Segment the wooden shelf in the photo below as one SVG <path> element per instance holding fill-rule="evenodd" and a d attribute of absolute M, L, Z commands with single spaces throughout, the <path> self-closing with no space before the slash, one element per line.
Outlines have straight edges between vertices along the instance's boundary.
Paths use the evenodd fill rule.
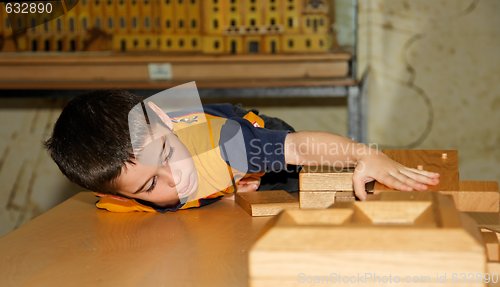
<path fill-rule="evenodd" d="M 127 53 L 127 54 L 108 52 L 89 52 L 61 53 L 25 52 L 19 53 L 15 52 L 13 53 L 0 53 L 0 65 L 9 64 L 44 64 L 51 63 L 55 64 L 96 63 L 144 63 L 162 61 L 177 63 L 187 62 L 194 63 L 233 62 L 250 62 L 257 61 L 261 62 L 304 61 L 322 61 L 326 60 L 333 61 L 347 61 L 351 59 L 351 54 L 346 52 L 335 52 L 320 54 L 294 54 L 286 55 L 282 54 L 276 55 L 210 55 L 188 54 L 184 53 L 180 54 L 144 53 Z"/>
<path fill-rule="evenodd" d="M 0 89 L 52 89 L 111 89 L 115 88 L 130 89 L 164 89 L 188 82 L 186 81 L 99 81 L 94 81 L 90 83 L 85 81 L 21 81 L 10 81 L 8 82 L 0 81 Z M 340 78 L 331 80 L 311 80 L 293 81 L 289 80 L 255 81 L 234 81 L 230 82 L 216 81 L 196 81 L 197 88 L 277 88 L 300 87 L 317 87 L 340 86 L 353 86 L 357 84 L 354 80 L 347 78 Z"/>
<path fill-rule="evenodd" d="M 349 62 L 352 56 L 346 52 L 308 55 L 263 55 L 213 56 L 199 55 L 121 54 L 107 53 L 42 54 L 38 53 L 0 53 L 0 89 L 93 89 L 116 88 L 139 89 L 160 89 L 195 80 L 199 88 L 243 88 L 266 87 L 310 87 L 333 86 L 351 86 L 356 84 L 349 76 Z M 151 80 L 148 68 L 149 64 L 170 64 L 172 76 L 169 80 Z"/>

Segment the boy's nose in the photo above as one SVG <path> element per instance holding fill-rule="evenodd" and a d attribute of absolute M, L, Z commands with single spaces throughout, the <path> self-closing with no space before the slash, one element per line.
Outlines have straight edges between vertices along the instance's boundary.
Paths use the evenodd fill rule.
<path fill-rule="evenodd" d="M 166 168 L 165 169 L 161 169 L 162 172 L 164 177 L 166 178 L 167 184 L 171 187 L 176 187 L 180 182 L 182 178 L 182 172 L 180 169 L 176 169 Z"/>

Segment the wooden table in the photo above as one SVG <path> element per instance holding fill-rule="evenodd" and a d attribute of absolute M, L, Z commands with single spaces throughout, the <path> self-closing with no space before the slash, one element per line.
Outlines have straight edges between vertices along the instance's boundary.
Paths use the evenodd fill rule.
<path fill-rule="evenodd" d="M 164 214 L 136 213 L 113 213 L 96 209 L 94 205 L 95 197 L 89 193 L 80 193 L 16 230 L 0 238 L 0 285 L 5 286 L 184 286 L 248 286 L 248 251 L 270 217 L 253 218 L 237 205 L 231 197 L 202 208 Z"/>
<path fill-rule="evenodd" d="M 248 286 L 248 251 L 271 217 L 251 217 L 229 197 L 206 207 L 164 214 L 136 213 L 113 213 L 96 209 L 94 205 L 95 197 L 89 193 L 80 193 L 63 203 L 12 232 L 0 238 L 0 286 L 7 286 L 232 286 Z M 479 222 L 491 228 L 500 228 L 498 213 L 484 213 L 471 215 Z"/>

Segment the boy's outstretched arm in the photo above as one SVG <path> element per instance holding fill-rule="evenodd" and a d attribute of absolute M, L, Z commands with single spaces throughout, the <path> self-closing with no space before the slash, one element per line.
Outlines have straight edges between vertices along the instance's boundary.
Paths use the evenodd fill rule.
<path fill-rule="evenodd" d="M 356 196 L 362 200 L 366 199 L 365 183 L 375 180 L 391 188 L 404 191 L 408 191 L 417 190 L 422 191 L 427 189 L 427 185 L 435 185 L 439 183 L 439 174 L 437 173 L 409 168 L 394 161 L 380 151 L 363 144 L 357 143 L 347 138 L 333 134 L 324 132 L 302 131 L 288 134 L 285 140 L 285 160 L 287 164 L 302 165 L 326 165 L 340 167 L 356 166 L 353 175 L 353 185 Z"/>

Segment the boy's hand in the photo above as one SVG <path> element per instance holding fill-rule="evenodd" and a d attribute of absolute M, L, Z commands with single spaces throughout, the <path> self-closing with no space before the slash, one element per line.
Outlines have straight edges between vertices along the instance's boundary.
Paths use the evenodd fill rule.
<path fill-rule="evenodd" d="M 437 185 L 439 182 L 439 174 L 432 172 L 410 168 L 407 167 L 394 161 L 380 151 L 372 150 L 373 152 L 360 158 L 357 163 L 353 176 L 353 185 L 356 196 L 361 200 L 365 200 L 367 194 L 365 190 L 365 183 L 375 180 L 391 188 L 403 191 L 411 191 L 415 190 L 422 191 L 427 190 L 427 185 Z"/>
<path fill-rule="evenodd" d="M 260 185 L 260 178 L 253 178 L 249 177 L 251 178 L 244 178 L 237 182 L 237 192 L 247 192 L 256 191 Z"/>
<path fill-rule="evenodd" d="M 356 196 L 362 200 L 366 199 L 365 183 L 375 180 L 391 188 L 404 191 L 408 191 L 417 190 L 422 191 L 427 189 L 427 185 L 437 185 L 439 182 L 439 174 L 435 173 L 406 167 L 394 161 L 380 151 L 369 147 L 363 144 L 355 142 L 347 138 L 333 134 L 324 132 L 305 131 L 287 134 L 285 141 L 285 160 L 287 164 L 298 165 L 328 165 L 342 167 L 350 166 L 356 162 L 356 167 L 353 176 L 353 185 Z"/>

